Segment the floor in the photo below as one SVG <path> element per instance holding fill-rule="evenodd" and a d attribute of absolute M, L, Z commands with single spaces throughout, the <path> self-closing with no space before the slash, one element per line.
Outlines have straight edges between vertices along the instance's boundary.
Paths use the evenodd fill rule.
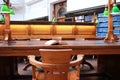
<path fill-rule="evenodd" d="M 92 58 L 88 59 L 85 60 L 88 60 L 86 61 L 92 64 L 94 68 L 95 69 L 91 70 L 90 69 L 88 65 L 81 66 L 81 79 L 79 80 L 106 80 L 102 78 L 104 77 L 93 76 L 89 76 L 87 77 L 83 75 L 82 77 L 82 73 L 83 74 L 96 73 L 97 71 L 97 58 L 94 59 Z M 25 72 L 23 69 L 26 64 L 27 63 L 22 63 L 24 62 L 18 64 L 19 68 L 18 66 L 18 71 L 20 75 L 31 75 L 32 74 L 31 67 L 29 67 Z M 26 78 L 24 79 L 16 79 L 19 80 L 31 80 L 31 78 Z"/>

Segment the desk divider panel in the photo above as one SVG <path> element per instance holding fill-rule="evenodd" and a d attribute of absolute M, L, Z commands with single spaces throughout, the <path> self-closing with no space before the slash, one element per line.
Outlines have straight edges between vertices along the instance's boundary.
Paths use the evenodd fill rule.
<path fill-rule="evenodd" d="M 74 38 L 74 29 L 75 25 L 55 25 L 54 29 L 55 27 L 55 32 L 54 36 L 61 36 L 63 38 Z"/>
<path fill-rule="evenodd" d="M 56 31 L 55 29 L 56 32 L 55 35 L 75 35 L 73 34 L 74 30 L 73 32 L 74 25 L 56 25 L 55 27 Z"/>
<path fill-rule="evenodd" d="M 96 36 L 96 26 L 92 25 L 76 25 L 76 37 L 82 37 L 91 38 L 95 38 Z"/>
<path fill-rule="evenodd" d="M 29 39 L 31 38 L 50 39 L 54 36 L 61 36 L 63 38 L 81 38 L 79 37 L 84 38 L 95 38 L 96 36 L 96 25 L 93 23 L 88 23 L 72 22 L 58 22 L 54 23 L 50 22 L 34 22 L 30 21 L 32 22 L 24 21 L 13 21 L 15 22 L 11 22 L 10 26 L 12 39 L 13 38 L 29 38 Z M 1 24 L 0 25 L 0 37 L 2 37 L 2 35 L 4 27 L 4 23 L 3 23 Z"/>
<path fill-rule="evenodd" d="M 11 26 L 10 24 L 12 38 L 29 38 L 29 25 L 23 24 L 25 25 L 21 24 L 21 25 L 16 24 L 12 24 Z"/>
<path fill-rule="evenodd" d="M 52 37 L 53 31 L 52 26 L 54 25 L 46 25 L 48 24 L 44 25 L 40 24 L 36 24 L 34 25 L 30 25 L 31 29 L 30 27 L 31 31 L 31 38 L 48 38 Z"/>

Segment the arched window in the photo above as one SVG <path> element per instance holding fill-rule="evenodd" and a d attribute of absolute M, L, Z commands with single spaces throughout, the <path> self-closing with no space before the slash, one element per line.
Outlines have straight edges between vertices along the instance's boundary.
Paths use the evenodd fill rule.
<path fill-rule="evenodd" d="M 65 15 L 67 11 L 66 10 L 66 1 L 68 0 L 59 0 L 53 3 L 53 15 L 52 16 L 57 18 L 57 20 L 58 22 L 65 21 Z"/>
<path fill-rule="evenodd" d="M 60 17 L 65 16 L 66 12 L 66 8 L 60 8 L 58 12 L 58 17 Z"/>

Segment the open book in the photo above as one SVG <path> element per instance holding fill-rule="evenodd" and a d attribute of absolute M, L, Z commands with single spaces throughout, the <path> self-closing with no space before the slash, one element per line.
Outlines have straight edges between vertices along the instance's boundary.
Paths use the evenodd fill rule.
<path fill-rule="evenodd" d="M 48 40 L 50 41 L 46 41 L 45 44 L 48 45 L 66 45 L 68 43 L 61 41 L 60 42 L 56 40 Z"/>

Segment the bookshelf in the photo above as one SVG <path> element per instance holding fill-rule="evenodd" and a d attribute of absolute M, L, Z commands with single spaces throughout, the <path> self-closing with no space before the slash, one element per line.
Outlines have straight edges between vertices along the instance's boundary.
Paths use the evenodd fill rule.
<path fill-rule="evenodd" d="M 102 13 L 98 13 L 98 19 L 99 23 L 97 25 L 97 36 L 100 37 L 105 37 L 108 29 L 108 17 L 102 17 Z M 115 35 L 120 36 L 120 15 L 114 15 L 113 17 L 113 21 L 114 33 Z"/>
<path fill-rule="evenodd" d="M 97 20 L 98 18 L 99 23 L 97 23 L 96 28 L 96 36 L 98 37 L 102 37 L 102 38 L 106 36 L 108 28 L 108 17 L 103 17 L 102 14 L 104 13 L 100 12 L 96 14 L 97 16 Z M 113 16 L 113 20 L 114 34 L 117 35 L 119 38 L 120 36 L 120 15 L 115 15 Z M 87 14 L 83 14 L 79 16 L 77 16 L 75 17 L 75 21 L 78 22 L 92 22 L 93 16 L 94 15 L 89 14 L 85 15 Z"/>

